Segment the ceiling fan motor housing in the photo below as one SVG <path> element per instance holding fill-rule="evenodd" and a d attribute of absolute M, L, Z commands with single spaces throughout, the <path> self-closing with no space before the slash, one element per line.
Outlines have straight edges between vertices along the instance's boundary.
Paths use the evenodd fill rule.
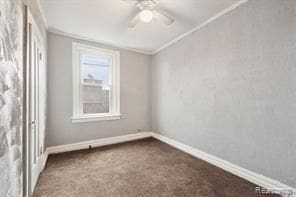
<path fill-rule="evenodd" d="M 159 9 L 155 10 L 155 8 L 157 5 L 159 1 L 160 0 L 125 0 L 123 1 L 130 2 L 135 2 L 135 4 L 134 5 L 140 9 L 140 12 L 130 21 L 129 26 L 131 28 L 135 27 L 138 22 L 141 21 L 145 23 L 150 23 L 153 19 L 154 18 L 158 20 L 160 20 L 166 25 L 171 25 L 174 21 L 174 19 L 170 17 L 163 12 Z"/>

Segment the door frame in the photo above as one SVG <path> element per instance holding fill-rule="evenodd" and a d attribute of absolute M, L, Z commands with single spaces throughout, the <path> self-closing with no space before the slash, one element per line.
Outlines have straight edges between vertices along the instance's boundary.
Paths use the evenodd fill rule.
<path fill-rule="evenodd" d="M 24 49 L 26 52 L 24 53 L 25 59 L 24 64 L 25 62 L 24 75 L 24 110 L 23 114 L 24 118 L 23 131 L 23 171 L 23 196 L 28 197 L 32 197 L 35 185 L 32 185 L 31 181 L 32 179 L 31 174 L 32 176 L 31 167 L 31 159 L 30 146 L 31 148 L 30 139 L 31 135 L 30 134 L 30 126 L 31 122 L 30 117 L 30 91 L 31 63 L 30 64 L 31 56 L 31 48 L 30 50 L 31 44 L 31 31 L 34 26 L 34 31 L 38 34 L 41 44 L 41 48 L 43 57 L 45 52 L 45 41 L 37 24 L 34 19 L 33 15 L 28 7 L 26 7 L 25 37 L 25 42 Z M 42 155 L 40 155 L 41 171 L 44 166 L 45 162 L 44 150 L 42 151 Z M 40 67 L 43 67 L 45 66 L 44 58 L 42 58 Z M 39 67 L 39 75 L 40 73 L 40 69 Z M 41 135 L 45 137 L 45 134 Z M 39 132 L 44 132 L 43 130 Z M 40 84 L 39 82 L 36 83 Z M 44 141 L 43 146 L 44 148 Z"/>

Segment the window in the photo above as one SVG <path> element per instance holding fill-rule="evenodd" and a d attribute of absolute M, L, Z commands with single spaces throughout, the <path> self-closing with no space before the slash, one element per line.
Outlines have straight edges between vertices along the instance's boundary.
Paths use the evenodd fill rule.
<path fill-rule="evenodd" d="M 119 82 L 119 52 L 115 51 L 107 50 L 81 44 L 73 43 L 73 113 L 72 122 L 82 122 L 102 120 L 119 119 L 120 117 L 120 97 L 119 93 L 120 91 Z"/>

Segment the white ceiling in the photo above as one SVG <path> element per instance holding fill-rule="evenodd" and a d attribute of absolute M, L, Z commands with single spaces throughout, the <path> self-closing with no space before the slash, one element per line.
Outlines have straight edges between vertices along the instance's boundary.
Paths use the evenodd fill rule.
<path fill-rule="evenodd" d="M 157 7 L 161 9 L 168 15 L 176 20 L 171 26 L 166 26 L 158 21 L 148 24 L 139 24 L 134 28 L 128 28 L 128 23 L 139 10 L 132 3 L 128 3 L 123 0 L 41 0 L 41 2 L 50 31 L 57 31 L 82 37 L 88 39 L 121 47 L 139 51 L 146 53 L 152 53 L 166 44 L 203 23 L 227 8 L 239 2 L 239 0 L 160 0 Z"/>

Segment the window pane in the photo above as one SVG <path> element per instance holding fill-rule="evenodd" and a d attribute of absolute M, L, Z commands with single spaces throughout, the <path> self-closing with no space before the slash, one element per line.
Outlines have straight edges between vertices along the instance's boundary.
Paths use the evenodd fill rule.
<path fill-rule="evenodd" d="M 106 57 L 99 56 L 87 54 L 82 54 L 82 73 L 83 95 L 83 114 L 109 113 L 109 96 L 110 92 L 109 75 L 109 59 Z"/>

